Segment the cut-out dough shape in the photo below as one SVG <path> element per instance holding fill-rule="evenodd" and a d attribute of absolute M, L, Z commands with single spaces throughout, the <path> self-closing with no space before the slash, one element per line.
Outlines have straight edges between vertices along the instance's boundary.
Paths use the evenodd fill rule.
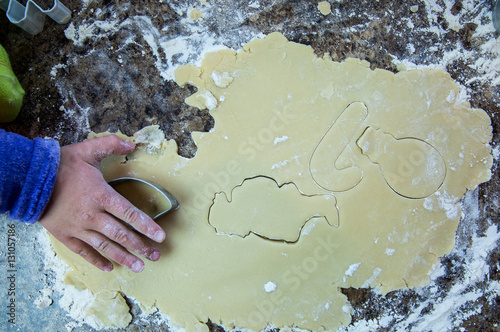
<path fill-rule="evenodd" d="M 346 191 L 355 187 L 363 179 L 363 173 L 362 169 L 354 165 L 344 168 L 339 168 L 337 162 L 339 158 L 348 147 L 351 140 L 360 128 L 362 123 L 366 118 L 369 113 L 365 104 L 361 102 L 352 102 L 346 108 L 333 123 L 327 132 L 322 138 L 312 155 L 309 167 L 310 173 L 315 182 L 324 189 L 334 192 Z"/>
<path fill-rule="evenodd" d="M 427 143 L 419 139 L 413 138 L 407 138 L 397 139 L 390 134 L 383 133 L 380 129 L 376 130 L 369 126 L 358 140 L 357 144 L 361 149 L 363 154 L 367 155 L 372 162 L 378 164 L 384 178 L 389 186 L 397 193 L 402 196 L 409 198 L 424 198 L 429 196 L 438 190 L 443 183 L 446 175 L 446 165 L 442 157 L 434 147 Z"/>
<path fill-rule="evenodd" d="M 298 241 L 301 231 L 308 221 L 314 218 L 324 217 L 330 225 L 338 227 L 339 220 L 335 197 L 331 195 L 324 195 L 306 196 L 301 194 L 293 183 L 284 184 L 280 186 L 271 178 L 261 176 L 244 180 L 241 185 L 233 189 L 230 200 L 224 193 L 217 193 L 209 214 L 209 222 L 216 230 L 220 234 L 237 235 L 245 237 L 252 233 L 270 240 L 293 242 Z"/>

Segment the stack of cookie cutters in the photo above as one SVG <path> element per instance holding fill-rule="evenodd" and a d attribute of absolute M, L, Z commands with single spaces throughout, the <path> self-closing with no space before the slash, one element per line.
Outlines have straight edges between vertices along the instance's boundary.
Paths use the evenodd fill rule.
<path fill-rule="evenodd" d="M 53 0 L 53 6 L 49 9 L 44 9 L 32 0 L 28 0 L 25 6 L 17 1 L 15 0 L 0 0 L 0 8 L 7 12 L 6 14 L 9 21 L 18 26 L 32 35 L 35 35 L 42 31 L 45 17 L 48 16 L 58 23 L 61 24 L 67 23 L 71 17 L 71 11 L 58 0 Z"/>

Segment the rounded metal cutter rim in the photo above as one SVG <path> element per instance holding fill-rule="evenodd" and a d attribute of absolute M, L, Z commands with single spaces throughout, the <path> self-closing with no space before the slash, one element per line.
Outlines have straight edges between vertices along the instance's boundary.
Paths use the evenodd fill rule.
<path fill-rule="evenodd" d="M 119 183 L 130 181 L 135 181 L 143 183 L 155 189 L 166 199 L 170 202 L 171 206 L 170 208 L 163 211 L 158 214 L 152 218 L 154 220 L 158 218 L 168 212 L 174 210 L 178 208 L 179 204 L 175 197 L 171 194 L 165 189 L 157 184 L 153 182 L 133 177 L 123 177 L 108 181 L 108 185 L 112 186 Z"/>

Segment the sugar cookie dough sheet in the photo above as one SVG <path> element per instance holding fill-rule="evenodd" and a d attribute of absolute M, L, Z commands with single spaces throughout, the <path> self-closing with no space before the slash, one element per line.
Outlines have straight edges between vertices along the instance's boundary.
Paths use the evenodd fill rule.
<path fill-rule="evenodd" d="M 167 233 L 160 262 L 146 264 L 144 271 L 138 275 L 118 266 L 110 273 L 101 272 L 56 242 L 56 252 L 73 267 L 68 282 L 90 290 L 97 296 L 96 306 L 105 304 L 111 293 L 122 308 L 121 293 L 133 297 L 146 308 L 157 308 L 186 330 L 205 329 L 208 319 L 223 326 L 260 330 L 271 324 L 278 327 L 291 326 L 313 330 L 333 330 L 350 322 L 351 306 L 339 289 L 345 287 L 379 287 L 383 292 L 426 284 L 433 265 L 453 247 L 455 231 L 461 215 L 459 201 L 466 191 L 489 179 L 492 160 L 490 153 L 491 126 L 488 114 L 459 99 L 459 88 L 444 71 L 427 69 L 393 73 L 383 70 L 371 70 L 366 62 L 352 59 L 339 63 L 315 56 L 312 48 L 287 41 L 282 35 L 275 33 L 260 40 L 254 40 L 238 51 L 226 50 L 207 54 L 200 67 L 189 65 L 177 69 L 176 80 L 180 85 L 191 84 L 199 90 L 185 101 L 192 106 L 210 109 L 216 125 L 210 133 L 192 133 L 199 150 L 193 159 L 179 157 L 174 141 L 163 141 L 157 150 L 142 148 L 127 157 L 109 157 L 101 167 L 106 179 L 130 175 L 157 182 L 169 190 L 179 201 L 181 208 L 158 220 Z M 131 318 L 122 314 L 106 325 L 126 326 Z M 158 128 L 148 127 L 141 134 L 159 134 Z M 94 307 L 92 318 L 104 320 Z"/>

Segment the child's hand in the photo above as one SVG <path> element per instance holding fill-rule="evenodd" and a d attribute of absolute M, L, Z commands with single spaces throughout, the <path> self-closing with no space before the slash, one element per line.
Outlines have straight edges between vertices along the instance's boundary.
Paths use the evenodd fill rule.
<path fill-rule="evenodd" d="M 165 239 L 165 232 L 149 217 L 116 192 L 107 184 L 99 170 L 99 161 L 112 154 L 129 154 L 135 149 L 134 144 L 123 141 L 114 135 L 92 139 L 76 144 L 62 147 L 59 167 L 52 197 L 42 217 L 39 221 L 51 234 L 70 249 L 103 271 L 109 271 L 113 270 L 113 264 L 97 251 L 100 251 L 112 260 L 136 272 L 140 272 L 144 267 L 143 261 L 132 254 L 128 250 L 154 261 L 160 259 L 160 253 L 159 249 L 149 244 L 138 234 L 116 219 L 121 219 L 129 224 L 139 232 L 159 243 Z"/>

